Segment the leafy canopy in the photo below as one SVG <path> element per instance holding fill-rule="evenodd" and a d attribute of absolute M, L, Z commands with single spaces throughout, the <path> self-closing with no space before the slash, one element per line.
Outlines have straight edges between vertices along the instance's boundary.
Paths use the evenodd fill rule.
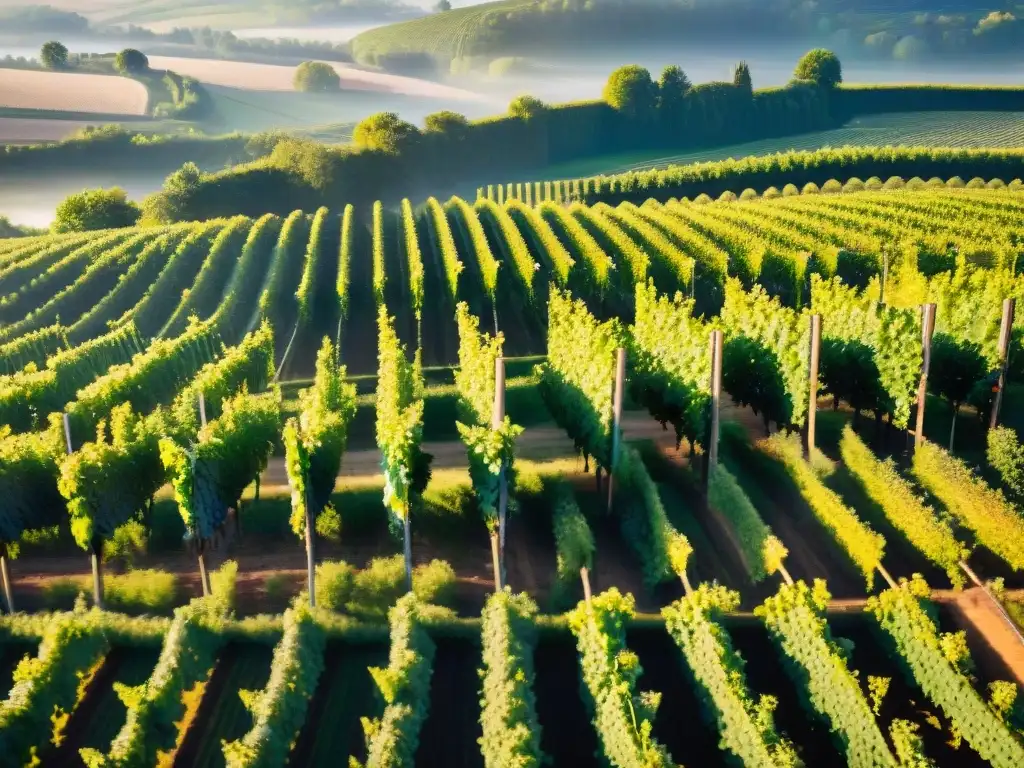
<path fill-rule="evenodd" d="M 56 233 L 87 231 L 135 226 L 141 214 L 141 209 L 137 204 L 127 199 L 126 191 L 116 187 L 111 189 L 102 189 L 88 190 L 68 196 L 58 205 L 52 230 Z"/>

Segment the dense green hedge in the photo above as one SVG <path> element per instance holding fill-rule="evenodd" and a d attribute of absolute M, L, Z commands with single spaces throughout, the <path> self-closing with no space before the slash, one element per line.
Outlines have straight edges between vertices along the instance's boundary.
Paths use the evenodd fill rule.
<path fill-rule="evenodd" d="M 860 115 L 914 111 L 1018 111 L 1024 109 L 1024 88 L 1010 86 L 907 85 L 850 85 L 841 87 L 833 96 L 832 112 L 837 119 L 844 120 Z"/>

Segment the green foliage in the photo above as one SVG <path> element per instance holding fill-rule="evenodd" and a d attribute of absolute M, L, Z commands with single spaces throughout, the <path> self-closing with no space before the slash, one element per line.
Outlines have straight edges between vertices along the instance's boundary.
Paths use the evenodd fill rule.
<path fill-rule="evenodd" d="M 830 531 L 840 546 L 864 576 L 868 589 L 872 587 L 875 569 L 881 564 L 886 542 L 881 535 L 873 531 L 867 523 L 859 519 L 855 511 L 844 504 L 840 496 L 826 486 L 809 462 L 804 459 L 799 439 L 777 435 L 761 443 L 762 449 L 780 462 L 794 482 L 811 510 L 825 528 Z"/>
<path fill-rule="evenodd" d="M 324 631 L 310 611 L 303 606 L 286 611 L 283 622 L 284 628 L 282 639 L 275 648 L 271 664 L 269 680 L 265 689 L 258 692 L 248 708 L 253 717 L 253 728 L 240 739 L 222 744 L 226 764 L 230 768 L 279 766 L 286 763 L 292 746 L 305 720 L 309 701 L 314 695 L 319 677 L 324 667 L 325 637 Z"/>
<path fill-rule="evenodd" d="M 809 708 L 828 721 L 840 748 L 850 766 L 856 768 L 880 766 L 895 768 L 896 763 L 876 722 L 855 674 L 848 667 L 845 655 L 833 638 L 824 617 L 830 597 L 823 581 L 816 579 L 813 589 L 803 581 L 781 586 L 777 595 L 768 599 L 754 611 L 765 623 L 784 656 L 786 670 Z"/>
<path fill-rule="evenodd" d="M 671 578 L 684 576 L 687 563 L 693 550 L 685 536 L 674 529 L 668 517 L 657 488 L 638 452 L 632 446 L 623 446 L 615 476 L 619 483 L 617 496 L 620 506 L 621 524 L 624 537 L 641 562 L 645 584 L 652 587 Z"/>
<path fill-rule="evenodd" d="M 825 281 L 816 275 L 811 275 L 812 311 L 823 316 L 822 374 L 827 387 L 856 408 L 856 403 L 863 402 L 865 407 L 872 407 L 870 392 L 878 391 L 877 406 L 890 413 L 893 423 L 900 428 L 906 427 L 916 395 L 920 372 L 921 356 L 920 315 L 912 310 L 880 306 L 871 297 L 872 289 L 861 291 L 845 285 L 837 278 Z M 839 357 L 830 359 L 827 350 L 839 353 Z M 829 339 L 842 342 L 830 347 L 826 343 Z"/>
<path fill-rule="evenodd" d="M 250 394 L 244 388 L 240 393 L 224 401 L 222 414 L 200 430 L 196 443 L 185 446 L 168 437 L 159 441 L 159 456 L 171 481 L 179 511 L 185 524 L 187 540 L 199 544 L 208 542 L 226 521 L 229 508 L 238 509 L 242 491 L 260 476 L 265 469 L 276 438 L 281 431 L 280 392 L 276 389 L 264 394 Z"/>
<path fill-rule="evenodd" d="M 926 755 L 923 740 L 919 734 L 919 726 L 915 723 L 900 719 L 894 719 L 890 726 L 890 737 L 892 741 L 895 753 L 901 765 L 905 768 L 936 768 L 935 763 Z"/>
<path fill-rule="evenodd" d="M 1024 450 L 1014 430 L 1009 428 L 1000 426 L 989 430 L 987 436 L 987 461 L 999 474 L 1005 487 L 1012 498 L 1018 502 L 1024 500 Z"/>
<path fill-rule="evenodd" d="M 710 329 L 700 319 L 693 317 L 693 300 L 685 300 L 678 294 L 672 299 L 658 294 L 650 280 L 647 285 L 637 284 L 635 322 L 630 328 L 629 358 L 631 367 L 629 381 L 632 398 L 646 407 L 654 418 L 663 424 L 672 423 L 675 429 L 677 443 L 685 437 L 690 443 L 703 442 L 710 399 L 711 359 L 708 350 Z"/>
<path fill-rule="evenodd" d="M 1010 768 L 1024 763 L 1024 749 L 1002 721 L 998 713 L 988 706 L 966 677 L 946 657 L 934 618 L 930 616 L 926 597 L 930 590 L 920 577 L 911 582 L 903 581 L 899 587 L 885 591 L 878 596 L 869 598 L 867 609 L 890 636 L 910 676 L 928 697 L 941 708 L 956 729 L 978 753 L 982 758 L 997 768 Z"/>
<path fill-rule="evenodd" d="M 625 335 L 618 319 L 601 324 L 592 316 L 583 302 L 572 298 L 571 294 L 552 288 L 548 308 L 547 363 L 539 368 L 539 387 L 541 396 L 558 425 L 568 433 L 576 448 L 585 458 L 594 457 L 599 466 L 611 468 L 611 456 L 613 389 L 617 349 L 624 346 Z"/>
<path fill-rule="evenodd" d="M 115 530 L 139 512 L 165 481 L 164 469 L 160 461 L 160 433 L 162 426 L 160 417 L 146 420 L 135 414 L 130 404 L 126 403 L 112 409 L 109 423 L 103 419 L 98 426 L 95 442 L 86 443 L 81 449 L 66 456 L 61 462 L 58 488 L 65 499 L 71 520 L 71 532 L 79 546 L 88 551 L 98 551 L 101 541 L 112 536 Z"/>
<path fill-rule="evenodd" d="M 435 646 L 420 620 L 421 605 L 415 595 L 410 594 L 401 598 L 389 614 L 391 644 L 388 668 L 370 667 L 370 673 L 384 701 L 385 709 L 381 718 L 361 718 L 366 737 L 368 758 L 365 765 L 377 768 L 403 768 L 414 764 L 419 741 L 420 730 L 429 713 L 431 680 Z M 358 762 L 350 757 L 350 765 L 357 766 Z"/>
<path fill-rule="evenodd" d="M 174 574 L 155 570 L 147 569 L 130 571 L 124 574 L 107 575 L 104 579 L 104 604 L 107 609 L 129 613 L 153 613 L 160 614 L 169 613 L 174 606 L 178 595 L 177 578 Z"/>
<path fill-rule="evenodd" d="M 614 109 L 633 119 L 648 120 L 653 117 L 658 101 L 658 86 L 654 83 L 648 70 L 638 65 L 627 65 L 614 70 L 606 83 L 603 93 L 603 99 Z"/>
<path fill-rule="evenodd" d="M 778 418 L 772 418 L 784 426 L 791 424 L 802 425 L 807 417 L 810 338 L 810 323 L 805 312 L 798 312 L 783 306 L 777 299 L 770 297 L 762 287 L 756 285 L 747 293 L 738 280 L 730 277 L 725 286 L 725 300 L 720 319 L 730 341 L 739 335 L 753 341 L 764 350 L 774 354 L 785 388 L 788 404 L 778 402 L 777 394 L 770 388 L 757 393 L 758 397 L 765 395 L 762 408 L 777 409 Z M 747 347 L 738 358 L 753 356 L 755 360 L 765 352 L 755 355 L 754 347 Z M 737 395 L 726 383 L 726 388 L 735 399 Z M 724 362 L 722 371 L 727 371 L 732 367 Z M 758 373 L 768 364 L 754 367 Z M 748 400 L 751 405 L 757 405 L 756 401 Z M 748 382 L 747 387 L 756 386 Z"/>
<path fill-rule="evenodd" d="M 57 41 L 50 41 L 43 44 L 40 53 L 40 62 L 46 69 L 53 70 L 61 70 L 67 68 L 69 53 L 67 47 Z"/>
<path fill-rule="evenodd" d="M 356 387 L 346 381 L 346 368 L 341 365 L 338 350 L 326 336 L 317 355 L 316 370 L 313 385 L 299 393 L 300 416 L 289 420 L 284 429 L 285 464 L 292 492 L 291 528 L 300 538 L 305 535 L 307 504 L 311 517 L 316 521 L 327 507 L 335 487 L 348 437 L 348 429 L 356 410 Z"/>
<path fill-rule="evenodd" d="M 690 595 L 662 609 L 668 631 L 683 652 L 707 717 L 714 722 L 721 735 L 720 747 L 731 752 L 746 766 L 776 766 L 780 768 L 793 768 L 801 763 L 794 748 L 775 728 L 773 712 L 778 702 L 773 696 L 763 696 L 756 699 L 745 678 L 743 659 L 733 647 L 727 630 L 718 622 L 724 615 L 737 609 L 740 601 L 738 594 L 720 586 L 702 584 Z"/>
<path fill-rule="evenodd" d="M 323 243 L 325 230 L 331 226 L 329 222 L 332 216 L 326 207 L 320 207 L 314 216 L 310 231 L 303 271 L 297 292 L 299 322 L 304 327 L 308 327 L 313 318 L 314 302 L 318 292 L 317 277 L 324 269 L 323 265 L 328 259 L 332 260 L 336 257 L 334 253 L 328 253 Z"/>
<path fill-rule="evenodd" d="M 636 685 L 643 671 L 636 654 L 627 649 L 625 625 L 636 614 L 632 595 L 623 596 L 614 587 L 586 602 L 581 602 L 569 616 L 570 627 L 576 637 L 583 683 L 604 757 L 616 768 L 655 768 L 675 765 L 666 748 L 653 738 L 654 719 L 661 699 L 661 693 L 635 691 Z"/>
<path fill-rule="evenodd" d="M 428 228 L 432 228 L 438 241 L 445 272 L 446 282 L 449 298 L 454 302 L 459 295 L 459 276 L 464 269 L 464 265 L 458 252 L 444 208 L 434 197 L 427 199 L 427 214 Z"/>
<path fill-rule="evenodd" d="M 211 598 L 196 599 L 175 611 L 174 618 L 164 638 L 160 656 L 152 673 L 146 682 L 137 687 L 117 686 L 117 694 L 127 708 L 127 719 L 106 753 L 91 749 L 80 750 L 83 761 L 90 768 L 148 768 L 158 764 L 158 753 L 172 750 L 178 738 L 178 724 L 186 711 L 182 694 L 208 678 L 224 639 L 222 628 L 224 602 L 216 595 Z"/>
<path fill-rule="evenodd" d="M 552 601 L 558 609 L 576 600 L 573 596 L 580 592 L 582 568 L 592 569 L 596 549 L 593 534 L 577 503 L 571 486 L 564 482 L 559 482 L 552 493 L 552 519 L 557 561 L 556 582 L 553 589 Z"/>
<path fill-rule="evenodd" d="M 514 98 L 509 104 L 508 113 L 510 117 L 516 118 L 524 121 L 528 121 L 536 118 L 542 116 L 547 108 L 546 104 L 538 98 L 528 95 L 521 95 Z"/>
<path fill-rule="evenodd" d="M 393 319 L 388 315 L 386 307 L 381 306 L 378 311 L 378 373 L 376 399 L 376 429 L 377 443 L 382 455 L 382 467 L 385 475 L 384 506 L 398 523 L 404 521 L 411 511 L 411 505 L 423 492 L 429 479 L 430 456 L 421 450 L 423 423 L 423 389 L 422 374 L 418 366 L 410 363 L 394 329 Z"/>
<path fill-rule="evenodd" d="M 733 84 L 746 95 L 752 97 L 753 95 L 753 87 L 751 74 L 749 65 L 744 61 L 740 61 L 733 70 Z"/>
<path fill-rule="evenodd" d="M 708 502 L 727 519 L 736 535 L 747 572 L 755 583 L 780 570 L 788 551 L 780 539 L 773 534 L 736 480 L 723 465 L 719 464 L 713 468 L 709 477 Z"/>
<path fill-rule="evenodd" d="M 134 226 L 141 216 L 141 208 L 136 204 L 128 200 L 126 192 L 120 188 L 116 187 L 109 189 L 100 189 L 88 190 L 70 195 L 57 206 L 54 223 L 51 228 L 54 233 L 91 231 Z"/>
<path fill-rule="evenodd" d="M 389 154 L 397 154 L 419 138 L 419 130 L 411 124 L 400 119 L 395 112 L 379 112 L 364 118 L 353 130 L 352 140 L 356 146 L 364 149 Z"/>
<path fill-rule="evenodd" d="M 924 441 L 915 448 L 913 459 L 913 471 L 918 480 L 927 491 L 935 496 L 960 523 L 974 532 L 978 542 L 1000 557 L 1016 570 L 1024 568 L 1024 520 L 1018 511 L 1000 492 L 990 487 L 961 461 L 930 441 Z"/>
<path fill-rule="evenodd" d="M 149 62 L 147 57 L 137 49 L 125 48 L 118 53 L 114 60 L 114 66 L 117 71 L 123 74 L 137 74 L 145 72 L 149 69 Z"/>
<path fill-rule="evenodd" d="M 955 587 L 961 587 L 964 582 L 959 563 L 968 557 L 969 550 L 957 540 L 948 521 L 925 504 L 899 472 L 891 459 L 883 462 L 876 458 L 850 427 L 845 426 L 839 448 L 844 464 L 857 479 L 867 494 L 882 510 L 891 524 L 903 533 L 912 544 L 930 560 L 944 569 Z"/>
<path fill-rule="evenodd" d="M 480 719 L 483 735 L 479 740 L 486 768 L 537 768 L 545 762 L 541 749 L 541 728 L 537 719 L 535 697 L 532 688 L 534 679 L 533 652 L 537 607 L 526 593 L 513 595 L 508 588 L 488 598 L 482 613 L 483 668 L 480 672 L 482 683 L 481 712 Z"/>
<path fill-rule="evenodd" d="M 315 61 L 304 61 L 296 68 L 293 80 L 295 90 L 305 92 L 335 92 L 340 90 L 341 80 L 339 75 L 331 65 L 325 62 Z"/>
<path fill-rule="evenodd" d="M 982 355 L 980 345 L 964 340 L 957 340 L 943 333 L 937 333 L 933 339 L 931 355 L 931 364 L 928 377 L 928 389 L 933 393 L 943 397 L 951 404 L 955 419 L 962 405 L 978 387 L 986 387 L 985 379 L 989 373 L 989 365 Z"/>
<path fill-rule="evenodd" d="M 794 77 L 799 80 L 805 80 L 827 88 L 834 88 L 842 83 L 842 70 L 840 61 L 834 53 L 825 49 L 817 48 L 808 52 L 800 59 L 794 72 Z"/>
<path fill-rule="evenodd" d="M 369 621 L 381 621 L 386 618 L 389 608 L 395 605 L 406 591 L 403 556 L 397 555 L 391 557 L 374 558 L 364 569 L 357 571 L 344 561 L 328 561 L 318 564 L 316 574 L 317 606 L 344 613 Z M 423 605 L 453 606 L 457 582 L 455 572 L 446 561 L 436 560 L 415 567 L 413 571 L 413 592 Z"/>
<path fill-rule="evenodd" d="M 9 545 L 17 543 L 24 532 L 55 525 L 65 519 L 66 509 L 64 500 L 58 489 L 61 457 L 66 450 L 59 433 L 51 431 L 21 435 L 9 435 L 0 427 L 0 544 Z"/>
<path fill-rule="evenodd" d="M 14 670 L 12 687 L 0 705 L 0 747 L 5 761 L 12 765 L 30 765 L 38 762 L 37 752 L 52 741 L 55 729 L 59 732 L 77 702 L 81 673 L 97 665 L 107 650 L 107 639 L 100 626 L 98 612 L 90 612 L 84 615 L 77 613 L 65 614 L 47 623 L 36 657 L 25 657 Z"/>

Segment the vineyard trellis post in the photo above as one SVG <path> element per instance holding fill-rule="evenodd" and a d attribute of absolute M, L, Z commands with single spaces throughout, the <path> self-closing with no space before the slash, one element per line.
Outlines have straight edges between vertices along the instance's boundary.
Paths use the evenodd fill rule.
<path fill-rule="evenodd" d="M 13 615 L 15 611 L 7 559 L 8 555 L 8 547 L 6 543 L 0 543 L 0 579 L 2 579 L 2 583 L 6 608 L 8 613 Z"/>
<path fill-rule="evenodd" d="M 505 584 L 505 554 L 507 503 L 508 499 L 507 476 L 506 468 L 503 463 L 499 475 L 498 524 L 498 541 L 496 542 L 492 533 L 492 553 L 496 591 L 501 591 Z M 495 394 L 492 415 L 492 429 L 497 430 L 501 429 L 505 418 L 505 362 L 501 356 L 495 359 Z"/>
<path fill-rule="evenodd" d="M 90 544 L 90 556 L 93 581 L 93 592 L 94 604 L 98 609 L 103 610 L 103 584 L 101 558 L 103 542 L 100 537 L 94 536 Z M 69 455 L 73 452 L 73 447 L 69 415 L 66 411 L 63 415 L 63 425 L 67 451 Z"/>
<path fill-rule="evenodd" d="M 197 538 L 196 542 L 198 562 L 200 573 L 203 596 L 205 597 L 210 595 L 212 591 L 209 574 L 205 562 L 205 541 Z M 199 392 L 198 397 L 198 402 L 201 426 L 204 430 L 207 425 L 207 419 L 205 399 L 203 392 Z M 195 459 L 193 456 L 192 460 L 193 478 L 195 467 Z"/>
<path fill-rule="evenodd" d="M 712 468 L 718 463 L 718 449 L 720 426 L 720 410 L 722 386 L 722 367 L 724 334 L 721 329 L 711 331 L 709 352 L 712 359 L 710 416 L 708 424 L 708 433 L 706 443 L 706 456 L 703 469 L 703 485 L 705 496 L 707 495 Z"/>
<path fill-rule="evenodd" d="M 608 495 L 607 508 L 610 515 L 613 507 L 614 477 L 615 468 L 617 464 L 621 440 L 621 425 L 623 408 L 624 386 L 626 363 L 626 349 L 621 347 L 617 350 L 613 405 L 612 441 L 611 449 L 610 466 L 608 470 Z"/>
<path fill-rule="evenodd" d="M 885 290 L 888 278 L 889 266 L 889 254 L 887 248 L 882 248 L 882 269 L 879 299 L 879 305 L 884 308 L 885 302 Z"/>
<path fill-rule="evenodd" d="M 1000 360 L 1000 372 L 991 414 L 990 427 L 993 428 L 997 427 L 1007 376 L 1009 350 L 1015 313 L 1015 298 L 1008 298 L 1004 300 L 998 349 Z"/>
<path fill-rule="evenodd" d="M 311 486 L 309 472 L 306 472 L 304 493 L 305 499 L 305 535 L 307 555 L 307 576 L 310 608 L 315 608 L 316 604 L 315 595 L 315 553 L 314 549 L 315 543 L 314 531 L 315 521 L 312 513 Z"/>
<path fill-rule="evenodd" d="M 810 458 L 816 443 L 816 419 L 819 379 L 819 368 L 822 325 L 822 315 L 815 314 L 810 317 L 811 334 L 810 341 L 809 394 L 807 421 L 806 438 L 804 449 L 806 457 Z"/>
<path fill-rule="evenodd" d="M 924 422 L 928 375 L 930 370 L 932 339 L 934 333 L 937 304 L 931 303 L 923 306 L 922 313 L 922 367 L 918 393 L 918 399 L 914 443 L 915 449 L 923 439 Z"/>

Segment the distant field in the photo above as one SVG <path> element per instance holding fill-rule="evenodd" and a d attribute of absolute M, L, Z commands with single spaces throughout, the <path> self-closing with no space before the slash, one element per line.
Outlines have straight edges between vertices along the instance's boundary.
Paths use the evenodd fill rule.
<path fill-rule="evenodd" d="M 13 144 L 33 144 L 43 142 L 53 142 L 65 139 L 84 127 L 98 124 L 94 122 L 85 122 L 74 120 L 52 119 L 29 119 L 0 117 L 0 145 Z"/>
<path fill-rule="evenodd" d="M 154 56 L 150 58 L 151 67 L 163 69 L 170 69 L 180 74 L 193 77 L 207 84 L 242 89 L 262 91 L 293 91 L 294 66 L 289 66 L 179 57 Z M 343 89 L 380 92 L 439 99 L 477 101 L 484 99 L 479 94 L 425 80 L 363 70 L 349 65 L 331 62 L 341 78 Z"/>
<path fill-rule="evenodd" d="M 397 23 L 374 29 L 359 35 L 352 40 L 352 51 L 357 61 L 372 62 L 375 55 L 400 52 L 409 50 L 454 58 L 464 55 L 465 41 L 476 35 L 478 29 L 486 24 L 489 16 L 507 11 L 523 5 L 530 5 L 533 0 L 507 0 L 500 2 L 454 9 L 443 13 L 435 13 L 423 18 Z"/>
<path fill-rule="evenodd" d="M 131 79 L 113 76 L 32 71 L 5 69 L 0 76 L 0 107 L 79 112 L 102 113 L 109 115 L 145 115 L 148 101 L 147 89 L 140 83 Z"/>
<path fill-rule="evenodd" d="M 854 119 L 841 128 L 671 155 L 655 151 L 605 156 L 549 166 L 533 176 L 546 180 L 619 173 L 676 165 L 768 154 L 790 150 L 812 150 L 826 147 L 863 146 L 1009 147 L 1024 146 L 1024 112 L 913 112 L 873 116 Z"/>

